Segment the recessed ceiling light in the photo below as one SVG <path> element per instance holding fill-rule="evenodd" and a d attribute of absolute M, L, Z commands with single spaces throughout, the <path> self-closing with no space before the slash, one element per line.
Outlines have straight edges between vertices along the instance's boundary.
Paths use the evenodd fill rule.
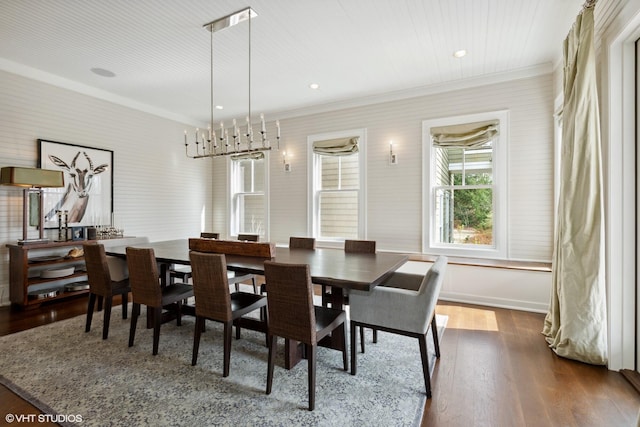
<path fill-rule="evenodd" d="M 457 58 L 461 58 L 465 56 L 467 53 L 468 52 L 464 49 L 460 49 L 462 50 L 458 50 L 453 53 L 453 56 Z"/>
<path fill-rule="evenodd" d="M 319 84 L 315 83 L 311 83 L 309 86 L 309 88 L 314 89 L 314 90 L 319 88 Z"/>
<path fill-rule="evenodd" d="M 103 77 L 115 77 L 116 75 L 115 73 L 109 70 L 101 68 L 91 68 L 91 71 L 94 73 Z"/>
<path fill-rule="evenodd" d="M 217 105 L 216 104 L 215 109 L 219 110 L 223 110 L 225 108 L 221 105 Z"/>

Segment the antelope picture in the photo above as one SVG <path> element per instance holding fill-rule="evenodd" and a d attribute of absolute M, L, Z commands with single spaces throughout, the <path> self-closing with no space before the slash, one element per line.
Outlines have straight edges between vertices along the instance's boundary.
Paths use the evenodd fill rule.
<path fill-rule="evenodd" d="M 56 211 L 61 210 L 68 210 L 68 222 L 73 223 L 80 222 L 84 216 L 89 202 L 91 189 L 94 181 L 94 176 L 108 170 L 109 164 L 103 164 L 95 166 L 88 154 L 84 151 L 78 151 L 69 165 L 68 163 L 53 154 L 47 157 L 58 167 L 68 172 L 70 179 L 62 197 L 54 207 L 45 216 L 45 220 L 49 221 L 56 215 Z"/>

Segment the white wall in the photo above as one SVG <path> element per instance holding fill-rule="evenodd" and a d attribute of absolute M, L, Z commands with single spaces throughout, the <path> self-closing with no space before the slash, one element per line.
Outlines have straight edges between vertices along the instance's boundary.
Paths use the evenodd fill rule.
<path fill-rule="evenodd" d="M 285 243 L 291 235 L 307 235 L 307 135 L 359 128 L 367 128 L 367 238 L 377 240 L 379 249 L 408 252 L 421 252 L 422 214 L 422 159 L 422 120 L 504 109 L 510 111 L 509 154 L 508 176 L 509 184 L 509 229 L 508 258 L 513 260 L 550 261 L 552 253 L 553 213 L 553 83 L 551 74 L 502 83 L 384 103 L 280 120 L 282 128 L 281 152 L 286 150 L 293 172 L 284 173 L 281 154 L 271 152 L 271 205 L 270 234 L 272 242 Z M 228 183 L 216 172 L 214 206 L 225 203 L 227 195 L 223 189 Z M 393 166 L 388 164 L 389 140 L 393 140 L 399 163 Z"/>
<path fill-rule="evenodd" d="M 307 135 L 357 128 L 367 128 L 367 238 L 377 240 L 381 250 L 421 253 L 422 212 L 421 183 L 421 122 L 426 119 L 504 109 L 510 110 L 509 175 L 509 241 L 508 258 L 514 260 L 549 261 L 551 257 L 552 224 L 553 82 L 550 73 L 501 83 L 336 111 L 281 119 L 282 135 L 281 151 L 270 152 L 270 241 L 286 244 L 290 235 L 307 235 Z M 184 146 L 180 143 L 185 125 L 2 71 L 0 75 L 0 166 L 36 166 L 38 154 L 36 140 L 41 138 L 114 150 L 115 211 L 124 223 L 127 235 L 148 236 L 150 241 L 195 236 L 201 229 L 228 233 L 228 199 L 227 162 L 225 158 L 191 160 L 184 158 Z M 506 291 L 510 300 L 524 302 L 520 308 L 535 309 L 545 301 L 525 301 L 532 295 L 548 295 L 547 280 L 530 282 L 524 287 L 515 287 L 515 279 L 508 279 L 499 290 L 492 275 L 480 274 L 467 284 L 471 289 L 457 288 L 458 298 L 499 305 Z M 13 242 L 21 236 L 21 191 L 8 187 L 0 187 L 0 244 L 4 264 L 0 277 L 0 304 L 8 302 L 8 255 L 4 244 Z M 388 164 L 388 143 L 391 138 L 400 163 L 394 166 Z M 286 149 L 293 172 L 284 173 L 281 154 Z M 515 288 L 508 289 L 512 280 Z"/>
<path fill-rule="evenodd" d="M 197 235 L 204 219 L 204 228 L 211 228 L 212 206 L 211 161 L 207 159 L 195 160 L 187 159 L 184 154 L 183 135 L 185 125 L 27 78 L 0 71 L 0 167 L 9 166 L 37 167 L 37 138 L 114 150 L 114 210 L 124 226 L 126 234 L 132 236 L 147 236 L 151 240 L 173 239 Z M 9 304 L 9 280 L 7 243 L 13 243 L 22 237 L 22 191 L 16 187 L 0 186 L 0 305 Z M 31 237 L 37 236 L 37 231 L 32 231 Z"/>

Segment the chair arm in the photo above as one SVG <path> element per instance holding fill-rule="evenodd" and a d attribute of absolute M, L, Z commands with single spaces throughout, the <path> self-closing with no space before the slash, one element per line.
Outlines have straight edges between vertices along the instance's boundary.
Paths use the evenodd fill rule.
<path fill-rule="evenodd" d="M 426 333 L 435 307 L 435 302 L 425 301 L 424 293 L 403 289 L 378 286 L 370 292 L 352 290 L 349 295 L 350 313 L 350 318 L 359 322 L 418 333 Z"/>

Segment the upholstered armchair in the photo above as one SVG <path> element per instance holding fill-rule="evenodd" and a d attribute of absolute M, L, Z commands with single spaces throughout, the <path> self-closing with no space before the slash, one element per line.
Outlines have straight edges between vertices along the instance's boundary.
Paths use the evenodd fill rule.
<path fill-rule="evenodd" d="M 446 256 L 440 256 L 424 277 L 419 275 L 400 273 L 394 273 L 382 285 L 378 285 L 370 292 L 351 290 L 349 295 L 350 301 L 351 359 L 351 374 L 356 375 L 356 344 L 357 330 L 362 327 L 418 338 L 420 347 L 426 392 L 427 396 L 431 398 L 431 393 L 426 338 L 430 325 L 432 332 L 436 357 L 440 356 L 435 315 L 435 309 L 447 263 Z M 364 353 L 364 342 L 361 335 L 361 348 Z"/>

